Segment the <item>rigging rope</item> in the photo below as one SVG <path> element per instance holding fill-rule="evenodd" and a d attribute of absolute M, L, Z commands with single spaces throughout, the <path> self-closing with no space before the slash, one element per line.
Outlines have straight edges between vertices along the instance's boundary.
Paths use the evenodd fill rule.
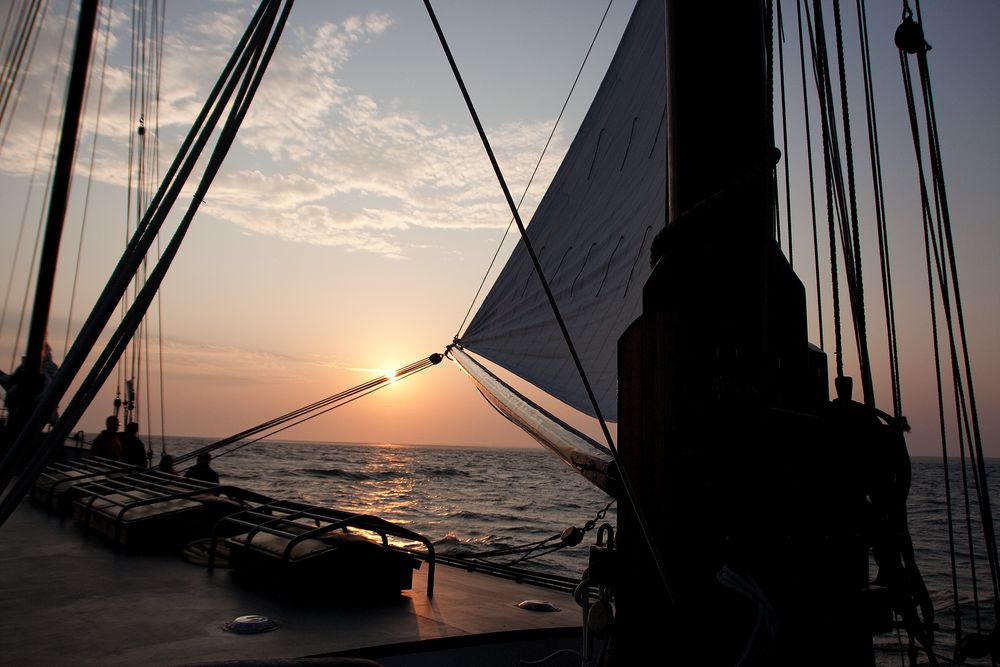
<path fill-rule="evenodd" d="M 165 7 L 159 12 L 157 23 L 159 35 L 157 41 L 158 49 L 155 78 L 156 84 L 153 127 L 156 139 L 153 149 L 153 161 L 154 169 L 152 177 L 156 183 L 160 183 L 159 142 L 159 107 L 164 43 Z M 166 445 L 165 436 L 166 432 L 164 367 L 163 360 L 163 322 L 162 291 L 158 291 L 156 296 L 157 308 L 157 340 L 159 393 L 160 411 L 160 437 L 161 453 L 166 453 Z M 151 421 L 147 423 L 147 435 L 148 457 L 152 461 L 152 442 L 149 432 Z M 159 232 L 156 237 L 157 262 L 162 256 Z"/>
<path fill-rule="evenodd" d="M 876 115 L 876 109 L 867 21 L 867 11 L 864 0 L 856 0 L 865 97 L 870 160 L 874 193 L 875 218 L 878 241 L 884 312 L 885 316 L 893 409 L 893 416 L 899 419 L 903 418 L 900 381 L 898 340 L 896 326 L 893 289 L 889 256 L 889 240 L 887 227 L 880 147 Z"/>
<path fill-rule="evenodd" d="M 834 11 L 843 130 L 844 134 L 844 148 L 847 166 L 848 191 L 850 210 L 851 236 L 851 246 L 845 245 L 845 254 L 850 247 L 853 251 L 853 260 L 848 263 L 853 273 L 853 284 L 851 285 L 852 309 L 858 348 L 860 370 L 865 404 L 873 408 L 875 403 L 867 339 L 867 335 L 859 217 L 858 212 L 851 126 L 849 109 L 842 21 L 840 7 L 840 0 L 834 0 L 833 5 Z"/>
<path fill-rule="evenodd" d="M 69 348 L 69 342 L 76 296 L 84 241 L 88 216 L 90 197 L 92 189 L 97 143 L 99 137 L 104 95 L 104 76 L 106 71 L 108 54 L 111 35 L 111 20 L 113 9 L 113 0 L 109 0 L 106 13 L 105 40 L 100 75 L 98 76 L 99 86 L 93 140 L 91 148 L 89 166 L 87 172 L 87 182 L 82 210 L 81 226 L 74 268 L 67 318 L 67 323 L 62 356 L 64 357 Z"/>
<path fill-rule="evenodd" d="M 31 174 L 23 208 L 8 281 L 3 310 L 0 314 L 0 334 L 2 334 L 20 252 L 20 248 L 30 206 L 31 196 L 38 173 L 38 166 L 41 159 L 43 145 L 50 115 L 52 98 L 56 89 L 56 80 L 59 69 L 53 69 L 42 122 L 42 129 L 36 147 Z M 19 324 L 12 351 L 10 367 L 15 368 L 18 349 L 20 345 L 20 337 L 27 308 L 27 291 L 30 286 L 30 278 L 21 307 Z M 69 21 L 70 8 L 68 5 L 60 38 L 57 58 L 61 61 L 64 49 Z M 38 229 L 36 235 L 35 247 L 27 276 L 32 274 L 41 231 L 42 217 L 40 216 Z M 42 200 L 47 202 L 47 195 L 55 160 L 55 149 L 53 149 L 50 161 L 46 189 Z M 44 202 L 41 216 L 44 215 Z"/>
<path fill-rule="evenodd" d="M 263 0 L 181 148 L 153 202 L 63 364 L 40 398 L 34 411 L 0 466 L 0 487 L 5 487 L 13 481 L 13 462 L 29 448 L 81 367 L 152 242 L 158 229 L 198 160 L 198 156 L 211 137 L 215 126 L 228 106 L 229 112 L 187 211 L 178 225 L 173 237 L 122 324 L 118 327 L 59 421 L 40 445 L 33 448 L 32 457 L 21 474 L 0 503 L 0 525 L 8 518 L 43 468 L 49 456 L 61 443 L 110 374 L 152 300 L 225 156 L 233 142 L 275 49 L 293 3 L 289 0 L 280 8 L 281 0 Z"/>
<path fill-rule="evenodd" d="M 15 28 L 16 36 L 10 45 L 3 66 L 0 70 L 0 126 L 2 126 L 7 113 L 8 106 L 13 98 L 13 105 L 10 110 L 12 116 L 15 111 L 37 43 L 39 30 L 36 30 L 36 21 L 39 26 L 44 22 L 48 7 L 48 1 L 41 3 L 36 0 L 32 0 L 30 4 L 22 7 L 22 12 L 19 18 L 20 29 Z M 1 152 L 12 121 L 8 121 L 0 141 Z M 22 65 L 26 50 L 28 54 L 28 63 Z M 37 19 L 41 8 L 41 20 Z M 16 85 L 17 95 L 13 92 Z"/>
<path fill-rule="evenodd" d="M 14 3 L 9 3 L 3 27 L 0 31 L 0 50 L 2 50 L 3 46 L 7 43 L 8 33 L 13 15 Z"/>
<path fill-rule="evenodd" d="M 622 464 L 615 444 L 596 398 L 541 266 L 537 255 L 527 236 L 526 231 L 503 175 L 440 25 L 429 0 L 424 0 L 424 4 L 457 82 L 514 219 L 540 282 L 591 404 L 619 470 L 622 486 L 636 517 L 645 541 L 656 565 L 668 598 L 673 599 L 672 585 L 666 575 L 662 558 L 657 547 L 651 538 L 644 512 L 636 501 L 629 477 Z"/>
<path fill-rule="evenodd" d="M 175 458 L 175 463 L 179 464 L 196 458 L 203 453 L 208 453 L 235 443 L 240 443 L 231 449 L 216 455 L 216 459 L 248 445 L 324 414 L 387 386 L 437 364 L 443 359 L 442 355 L 435 353 L 396 370 L 392 375 L 384 374 L 361 384 L 274 418 L 233 435 Z M 241 443 L 239 441 L 259 435 L 256 439 Z"/>
<path fill-rule="evenodd" d="M 819 101 L 821 127 L 823 142 L 825 187 L 830 260 L 835 342 L 835 360 L 837 377 L 844 376 L 843 347 L 840 294 L 840 279 L 837 260 L 832 167 L 830 118 L 828 114 L 828 106 L 825 100 L 827 87 L 824 81 L 828 73 L 825 63 L 825 50 L 820 50 L 817 44 L 819 42 L 818 27 L 814 30 L 812 17 L 807 7 L 806 18 L 813 63 L 813 70 Z M 821 4 L 814 0 L 813 13 L 822 12 Z"/>
<path fill-rule="evenodd" d="M 903 74 L 904 88 L 914 145 L 920 190 L 926 266 L 932 326 L 932 336 L 934 353 L 939 425 L 942 449 L 952 575 L 956 638 L 956 647 L 960 640 L 962 624 L 958 599 L 958 585 L 955 552 L 954 525 L 948 457 L 948 434 L 946 423 L 938 322 L 934 283 L 935 267 L 940 267 L 937 239 L 933 235 L 932 217 L 924 168 L 917 116 L 908 64 L 904 53 L 900 50 L 900 61 Z M 971 580 L 977 627 L 980 631 L 978 579 L 976 575 L 976 562 L 971 533 L 971 513 L 969 505 L 968 486 L 964 445 L 959 442 L 960 468 L 965 504 L 965 514 L 970 560 Z"/>
<path fill-rule="evenodd" d="M 581 542 L 584 535 L 594 529 L 605 517 L 607 513 L 617 500 L 613 499 L 596 513 L 595 517 L 587 521 L 582 529 L 572 527 L 546 538 L 533 542 L 485 552 L 462 554 L 454 554 L 453 557 L 461 560 L 484 561 L 490 558 L 520 554 L 518 558 L 502 565 L 504 567 L 513 567 L 522 562 L 540 557 L 564 548 L 576 546 Z"/>
<path fill-rule="evenodd" d="M 788 242 L 788 254 L 790 267 L 794 268 L 794 260 L 792 226 L 792 214 L 790 184 L 790 166 L 788 140 L 786 95 L 785 82 L 783 45 L 785 41 L 785 37 L 780 0 L 776 0 L 777 24 L 779 34 L 778 45 L 778 54 L 782 124 L 782 135 L 783 139 L 782 148 L 784 156 L 784 179 Z"/>
<path fill-rule="evenodd" d="M 824 160 L 826 173 L 827 208 L 830 243 L 831 278 L 834 301 L 834 317 L 838 377 L 843 376 L 843 351 L 836 234 L 838 228 L 844 263 L 844 270 L 853 323 L 865 404 L 874 408 L 874 396 L 867 342 L 861 260 L 860 237 L 856 200 L 850 120 L 847 93 L 842 30 L 838 1 L 834 3 L 835 22 L 837 41 L 839 81 L 841 97 L 847 166 L 847 181 L 846 186 L 838 136 L 835 101 L 824 27 L 822 2 L 814 0 L 812 16 L 806 14 L 814 63 L 814 71 L 820 103 L 824 143 Z"/>
<path fill-rule="evenodd" d="M 942 460 L 947 472 L 948 463 L 940 355 L 938 351 L 936 310 L 939 304 L 945 321 L 951 362 L 963 489 L 966 506 L 966 526 L 978 631 L 982 633 L 975 568 L 976 551 L 972 538 L 965 451 L 967 446 L 973 473 L 994 598 L 994 613 L 1000 606 L 997 547 L 971 371 L 971 356 L 966 335 L 946 191 L 937 124 L 926 54 L 929 49 L 919 23 L 915 23 L 908 3 L 904 2 L 903 21 L 896 33 L 896 37 L 916 159 L 925 235 L 925 249 L 936 357 L 935 369 L 938 379 L 939 422 L 942 435 Z M 934 202 L 933 211 L 929 199 L 912 78 L 907 54 L 916 54 L 927 134 Z M 960 637 L 960 617 L 956 610 L 956 638 Z M 935 277 L 939 286 L 940 302 L 934 297 Z M 953 530 L 949 496 L 949 538 Z M 958 584 L 953 564 L 953 585 Z M 958 322 L 958 337 L 955 328 L 956 318 Z M 952 556 L 954 560 L 954 543 L 952 539 Z M 946 476 L 946 489 L 951 489 Z M 957 591 L 952 592 L 957 601 Z"/>
<path fill-rule="evenodd" d="M 814 256 L 814 269 L 816 285 L 816 299 L 820 348 L 825 349 L 821 278 L 819 259 L 818 232 L 816 210 L 816 201 L 812 145 L 812 136 L 810 122 L 808 88 L 806 82 L 806 74 L 802 19 L 802 4 L 796 0 L 801 79 L 803 98 L 804 125 L 806 142 L 811 216 Z"/>
<path fill-rule="evenodd" d="M 533 182 L 561 120 L 591 53 L 595 43 L 614 0 L 609 1 L 585 55 L 579 67 L 573 82 L 530 176 L 517 204 L 519 210 Z M 503 244 L 516 220 L 512 217 L 501 239 L 479 286 L 460 325 L 456 331 L 455 338 L 458 338 L 470 316 L 473 308 L 482 291 L 502 248 Z"/>

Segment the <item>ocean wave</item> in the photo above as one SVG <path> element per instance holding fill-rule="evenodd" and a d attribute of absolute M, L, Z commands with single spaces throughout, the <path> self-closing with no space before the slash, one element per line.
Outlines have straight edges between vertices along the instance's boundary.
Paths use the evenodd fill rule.
<path fill-rule="evenodd" d="M 458 468 L 447 466 L 431 466 L 415 469 L 414 474 L 432 477 L 469 477 L 469 473 L 465 470 Z"/>
<path fill-rule="evenodd" d="M 342 479 L 353 481 L 382 481 L 402 476 L 401 473 L 394 471 L 384 471 L 369 473 L 358 471 L 350 471 L 337 468 L 306 468 L 295 471 L 294 474 L 307 477 Z"/>
<path fill-rule="evenodd" d="M 308 468 L 295 471 L 296 475 L 303 476 L 325 478 L 330 478 L 349 479 L 353 481 L 359 481 L 367 477 L 356 473 L 345 471 L 341 469 L 328 469 Z"/>

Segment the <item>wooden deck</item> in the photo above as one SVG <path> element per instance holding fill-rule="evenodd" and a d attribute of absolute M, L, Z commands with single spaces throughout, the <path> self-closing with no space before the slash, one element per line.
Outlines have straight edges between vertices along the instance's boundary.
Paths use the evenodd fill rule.
<path fill-rule="evenodd" d="M 425 595 L 427 565 L 414 574 L 414 589 L 387 603 L 295 602 L 240 586 L 227 570 L 210 571 L 171 555 L 136 554 L 114 549 L 109 542 L 25 502 L 0 530 L 0 663 L 16 665 L 100 664 L 158 665 L 240 660 L 271 660 L 354 653 L 380 661 L 383 665 L 516 664 L 518 658 L 537 660 L 560 648 L 580 649 L 581 612 L 571 596 L 439 564 L 434 598 Z M 281 624 L 277 630 L 255 635 L 237 635 L 222 630 L 221 625 L 247 614 L 265 615 Z M 547 600 L 561 611 L 551 613 L 524 611 L 515 605 L 526 599 Z M 466 640 L 483 633 L 515 633 L 519 641 L 508 642 L 509 635 L 499 635 L 492 644 Z M 420 656 L 420 650 L 433 647 L 437 652 Z M 403 645 L 375 650 L 361 649 L 387 645 Z M 556 660 L 547 665 L 572 664 Z"/>

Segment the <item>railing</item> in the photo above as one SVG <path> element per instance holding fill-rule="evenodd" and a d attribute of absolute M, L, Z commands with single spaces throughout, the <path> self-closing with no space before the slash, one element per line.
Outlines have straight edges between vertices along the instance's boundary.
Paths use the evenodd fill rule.
<path fill-rule="evenodd" d="M 351 513 L 339 510 L 292 501 L 279 500 L 237 512 L 220 520 L 213 532 L 209 553 L 209 569 L 214 566 L 219 530 L 224 524 L 235 524 L 249 529 L 246 535 L 239 538 L 245 546 L 250 547 L 255 536 L 261 532 L 288 540 L 282 554 L 282 562 L 289 563 L 295 546 L 308 539 L 320 539 L 325 535 L 338 530 L 347 532 L 349 528 L 371 532 L 380 536 L 384 548 L 406 553 L 428 562 L 427 592 L 428 598 L 433 596 L 436 557 L 433 544 L 422 535 L 375 516 Z M 389 535 L 422 544 L 426 551 L 389 544 Z M 314 521 L 315 527 L 306 526 L 301 520 Z"/>

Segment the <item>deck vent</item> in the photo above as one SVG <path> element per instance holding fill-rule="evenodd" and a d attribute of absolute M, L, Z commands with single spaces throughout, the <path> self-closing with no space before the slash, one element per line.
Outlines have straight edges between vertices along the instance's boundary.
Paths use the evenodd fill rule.
<path fill-rule="evenodd" d="M 256 615 L 244 615 L 222 625 L 222 629 L 228 632 L 239 634 L 255 634 L 272 631 L 279 627 L 276 622 L 264 616 Z"/>

